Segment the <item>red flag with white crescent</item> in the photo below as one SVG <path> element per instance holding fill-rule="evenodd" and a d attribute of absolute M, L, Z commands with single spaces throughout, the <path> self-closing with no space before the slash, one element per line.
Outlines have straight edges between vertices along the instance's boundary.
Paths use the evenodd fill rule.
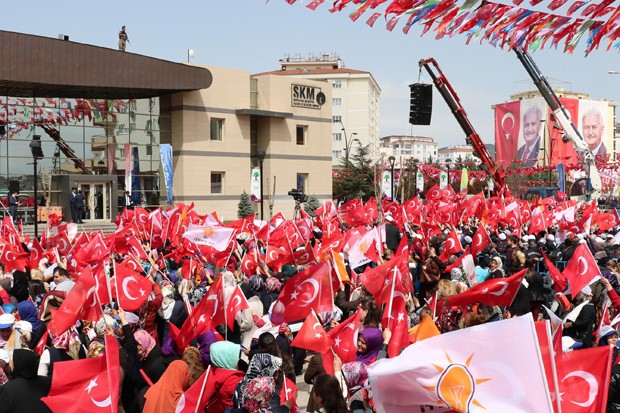
<path fill-rule="evenodd" d="M 445 301 L 445 306 L 463 306 L 479 302 L 491 306 L 511 306 L 518 291 L 526 272 L 526 268 L 507 278 L 503 278 L 488 280 L 475 285 L 470 289 L 460 294 L 449 296 Z"/>
<path fill-rule="evenodd" d="M 234 325 L 234 321 L 236 314 L 245 309 L 249 309 L 249 305 L 243 293 L 238 285 L 233 288 L 233 290 L 226 306 L 226 322 L 228 327 L 233 331 Z"/>
<path fill-rule="evenodd" d="M 152 289 L 152 282 L 145 277 L 129 268 L 122 264 L 115 264 L 115 273 L 114 280 L 111 282 L 114 287 L 112 290 L 112 295 L 118 299 L 120 307 L 127 311 L 134 311 L 140 308 L 144 302 L 148 299 Z"/>
<path fill-rule="evenodd" d="M 471 246 L 472 248 L 472 253 L 473 257 L 477 257 L 484 249 L 492 243 L 491 239 L 483 225 L 479 223 L 478 227 L 473 237 Z"/>
<path fill-rule="evenodd" d="M 315 313 L 311 311 L 305 320 L 299 331 L 291 343 L 292 346 L 295 347 L 318 352 L 319 353 L 323 353 L 328 352 L 333 343 L 319 321 Z"/>
<path fill-rule="evenodd" d="M 569 260 L 562 274 L 566 277 L 570 284 L 571 295 L 575 296 L 586 286 L 597 280 L 601 274 L 600 270 L 588 246 L 584 243 L 580 243 Z"/>

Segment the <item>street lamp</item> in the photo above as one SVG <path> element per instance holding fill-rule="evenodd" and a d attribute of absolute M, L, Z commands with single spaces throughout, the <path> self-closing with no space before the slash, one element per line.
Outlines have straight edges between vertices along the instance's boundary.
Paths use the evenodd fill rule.
<path fill-rule="evenodd" d="M 360 141 L 356 138 L 352 137 L 358 134 L 355 132 L 351 134 L 351 140 L 349 141 L 343 122 L 340 119 L 338 122 L 341 126 L 341 131 L 343 132 L 345 141 L 345 160 L 348 165 L 348 163 L 350 150 L 352 145 L 353 141 Z"/>
<path fill-rule="evenodd" d="M 34 171 L 33 175 L 34 179 L 34 224 L 35 238 L 38 238 L 38 219 L 37 214 L 38 210 L 37 205 L 38 190 L 37 175 L 37 159 L 43 159 L 44 157 L 41 146 L 41 136 L 34 134 L 32 140 L 29 145 L 33 156 Z"/>
<path fill-rule="evenodd" d="M 187 52 L 187 60 L 188 64 L 190 62 L 190 58 L 193 58 L 195 55 L 195 53 L 193 49 L 188 49 Z"/>
<path fill-rule="evenodd" d="M 620 71 L 609 70 L 608 73 L 608 74 L 612 75 L 616 75 L 620 74 Z"/>
<path fill-rule="evenodd" d="M 445 163 L 447 167 L 447 185 L 450 186 L 450 168 L 452 160 L 449 158 L 448 157 L 445 161 Z"/>
<path fill-rule="evenodd" d="M 392 202 L 394 199 L 394 170 L 395 162 L 395 158 L 393 155 L 388 158 L 391 168 L 391 190 L 390 195 Z"/>
<path fill-rule="evenodd" d="M 257 151 L 256 156 L 259 162 L 260 178 L 260 200 L 261 216 L 261 220 L 264 220 L 264 212 L 263 179 L 263 162 L 266 155 L 266 153 L 264 150 L 261 150 Z"/>
<path fill-rule="evenodd" d="M 418 163 L 420 161 L 416 158 L 413 159 L 414 169 L 414 188 L 415 188 L 414 192 L 414 196 L 417 196 L 418 192 L 417 183 Z"/>

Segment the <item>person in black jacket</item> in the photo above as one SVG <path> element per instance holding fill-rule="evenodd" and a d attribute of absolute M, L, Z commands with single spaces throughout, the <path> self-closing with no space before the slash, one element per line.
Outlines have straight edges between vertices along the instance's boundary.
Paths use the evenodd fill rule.
<path fill-rule="evenodd" d="M 385 242 L 388 249 L 393 252 L 397 250 L 401 240 L 401 235 L 398 227 L 394 225 L 394 220 L 390 213 L 385 215 L 386 224 L 385 222 L 385 228 L 386 238 Z"/>
<path fill-rule="evenodd" d="M 14 349 L 11 363 L 13 371 L 13 376 L 11 380 L 0 388 L 0 413 L 46 413 L 52 411 L 41 400 L 41 398 L 47 396 L 50 390 L 51 384 L 51 379 L 37 375 L 39 356 L 35 353 L 29 350 L 21 349 Z"/>
<path fill-rule="evenodd" d="M 592 334 L 596 317 L 596 310 L 594 305 L 589 300 L 591 293 L 591 288 L 587 286 L 574 298 L 574 307 L 565 318 L 563 336 L 569 336 L 574 340 L 583 344 L 583 348 L 592 347 Z"/>

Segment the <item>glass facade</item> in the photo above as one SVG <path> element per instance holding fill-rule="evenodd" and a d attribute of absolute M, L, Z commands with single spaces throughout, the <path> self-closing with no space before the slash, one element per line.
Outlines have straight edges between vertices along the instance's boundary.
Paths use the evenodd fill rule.
<path fill-rule="evenodd" d="M 59 205 L 60 193 L 65 188 L 54 188 L 54 176 L 71 175 L 115 175 L 119 195 L 126 189 L 131 191 L 134 202 L 147 206 L 160 204 L 160 195 L 165 196 L 165 188 L 160 188 L 160 163 L 159 144 L 162 135 L 170 136 L 171 130 L 162 129 L 161 125 L 171 126 L 171 120 L 162 118 L 158 98 L 118 100 L 46 98 L 20 98 L 0 96 L 0 196 L 5 198 L 10 188 L 15 188 L 18 182 L 21 200 L 33 197 L 33 159 L 29 145 L 34 135 L 41 135 L 44 158 L 38 161 L 39 193 L 49 199 L 49 205 Z M 125 188 L 125 174 L 126 156 L 130 157 L 133 176 L 132 188 Z M 72 177 L 71 181 L 79 181 L 79 177 Z"/>

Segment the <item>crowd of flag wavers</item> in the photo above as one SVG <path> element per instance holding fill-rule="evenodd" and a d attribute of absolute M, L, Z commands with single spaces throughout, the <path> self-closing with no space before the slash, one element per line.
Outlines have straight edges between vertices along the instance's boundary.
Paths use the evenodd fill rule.
<path fill-rule="evenodd" d="M 302 209 L 293 219 L 279 213 L 264 222 L 252 215 L 225 223 L 214 212 L 201 215 L 192 204 L 149 210 L 137 207 L 117 216 L 115 233 L 88 232 L 54 214 L 40 239 L 29 238 L 7 217 L 0 227 L 0 301 L 0 412 L 173 412 L 305 412 L 421 412 L 620 412 L 620 371 L 617 348 L 620 301 L 620 219 L 615 210 L 601 210 L 594 201 L 578 203 L 563 195 L 529 202 L 514 197 L 506 188 L 488 199 L 482 194 L 471 196 L 435 186 L 422 196 L 399 202 L 376 199 L 326 202 L 310 215 Z M 308 397 L 299 397 L 298 383 L 311 384 Z"/>

